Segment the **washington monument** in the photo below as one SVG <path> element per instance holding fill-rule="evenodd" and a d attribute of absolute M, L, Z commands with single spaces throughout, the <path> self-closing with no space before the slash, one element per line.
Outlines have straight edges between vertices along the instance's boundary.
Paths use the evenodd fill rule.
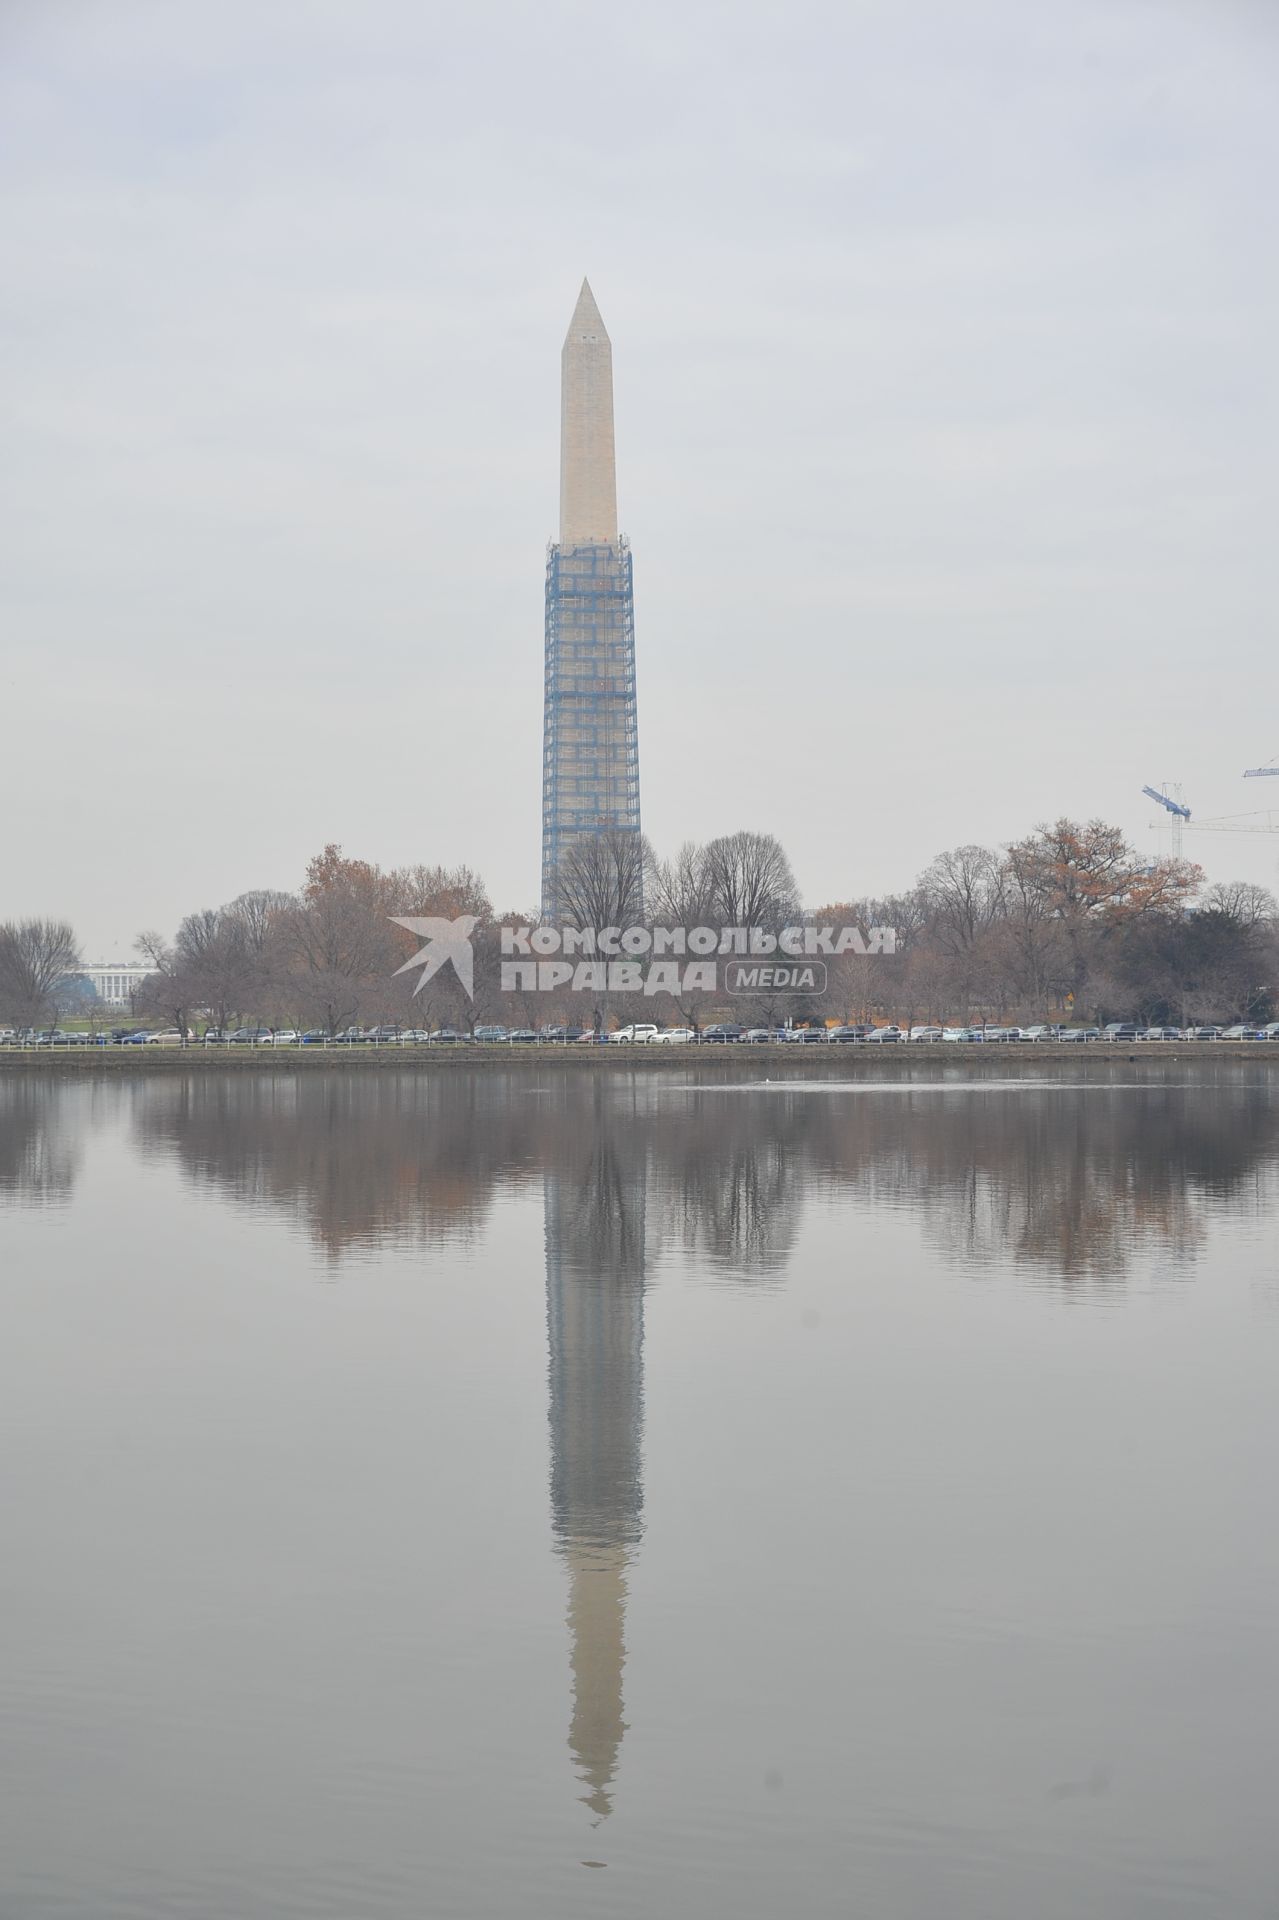
<path fill-rule="evenodd" d="M 584 280 L 563 346 L 561 368 L 560 540 L 549 548 L 546 579 L 543 804 L 542 912 L 547 921 L 560 917 L 558 872 L 575 840 L 612 831 L 640 833 L 640 810 L 632 574 L 629 544 L 618 532 L 614 436 L 611 343 L 588 282 Z"/>

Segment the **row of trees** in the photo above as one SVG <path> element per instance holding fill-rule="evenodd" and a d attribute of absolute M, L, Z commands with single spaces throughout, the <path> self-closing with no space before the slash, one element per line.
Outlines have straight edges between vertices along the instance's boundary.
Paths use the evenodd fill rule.
<path fill-rule="evenodd" d="M 391 916 L 423 915 L 451 919 L 469 913 L 482 925 L 493 924 L 492 909 L 482 883 L 468 868 L 418 867 L 386 871 L 364 861 L 347 858 L 332 844 L 311 862 L 299 896 L 265 891 L 245 893 L 227 905 L 187 916 L 171 944 L 153 930 L 141 935 L 137 946 L 153 969 L 138 998 L 139 1011 L 158 1015 L 182 1032 L 201 1014 L 219 1031 L 249 1019 L 275 1029 L 317 1029 L 334 1035 L 354 1023 L 422 1024 L 429 1013 L 443 1016 L 446 995 L 452 1008 L 461 990 L 451 975 L 414 1011 L 412 983 L 398 972 L 415 948 L 413 938 Z"/>
<path fill-rule="evenodd" d="M 1083 825 L 1063 819 L 1000 851 L 969 845 L 936 857 L 904 900 L 895 903 L 909 994 L 934 1013 L 1041 1013 L 1070 1008 L 1080 1017 L 1129 1017 L 1180 1024 L 1213 1018 L 1258 1019 L 1270 1011 L 1279 981 L 1279 909 L 1268 891 L 1243 883 L 1205 888 L 1201 869 L 1184 861 L 1148 862 L 1128 846 L 1119 830 L 1096 821 Z"/>
<path fill-rule="evenodd" d="M 151 930 L 137 944 L 151 970 L 135 1011 L 185 1030 L 203 1021 L 222 1029 L 247 1022 L 337 1033 L 349 1026 L 606 1025 L 612 1017 L 698 1025 L 725 1017 L 765 1026 L 787 1017 L 928 1020 L 1130 1017 L 1158 1021 L 1270 1017 L 1279 993 L 1279 910 L 1269 892 L 1243 883 L 1205 888 L 1200 869 L 1182 861 L 1144 861 L 1112 826 L 1062 819 L 1000 850 L 968 844 L 936 856 L 909 891 L 885 898 L 853 898 L 803 912 L 786 852 L 772 835 L 746 831 L 683 846 L 672 860 L 659 860 L 640 835 L 612 832 L 575 842 L 560 871 L 560 920 L 574 927 L 748 928 L 774 934 L 796 924 L 895 928 L 896 952 L 829 955 L 823 994 L 622 996 L 566 986 L 554 994 L 502 991 L 500 926 L 535 919 L 527 913 L 495 914 L 482 881 L 469 867 L 422 866 L 385 871 L 329 845 L 310 864 L 298 895 L 259 890 L 187 916 L 171 941 Z M 55 1014 L 78 962 L 73 930 L 60 922 L 34 921 L 0 926 L 0 1018 L 36 1027 Z M 474 998 L 466 997 L 451 967 L 442 969 L 416 994 L 418 973 L 402 971 L 419 943 L 394 917 L 453 918 L 473 918 Z"/>

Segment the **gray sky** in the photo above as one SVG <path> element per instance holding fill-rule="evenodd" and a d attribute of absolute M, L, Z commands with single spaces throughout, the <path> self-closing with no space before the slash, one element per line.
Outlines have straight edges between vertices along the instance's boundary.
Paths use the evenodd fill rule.
<path fill-rule="evenodd" d="M 1279 10 L 1246 1 L 841 0 L 841 4 L 433 5 L 427 0 L 223 0 L 213 9 L 123 0 L 8 0 L 0 15 L 0 226 L 6 407 L 0 656 L 0 913 L 65 913 L 95 957 L 127 953 L 136 932 L 259 885 L 292 887 L 325 840 L 382 863 L 469 860 L 501 909 L 535 903 L 539 862 L 543 551 L 558 514 L 558 350 L 585 271 L 614 341 L 621 518 L 635 549 L 643 820 L 659 850 L 746 824 L 781 835 L 810 904 L 905 885 L 940 847 L 1018 837 L 1045 816 L 1100 814 L 1156 846 L 1144 782 L 1180 781 L 1199 816 L 1279 803 L 1279 784 L 1238 777 L 1279 752 L 1274 639 Z M 1279 838 L 1186 837 L 1212 876 L 1279 882 Z"/>

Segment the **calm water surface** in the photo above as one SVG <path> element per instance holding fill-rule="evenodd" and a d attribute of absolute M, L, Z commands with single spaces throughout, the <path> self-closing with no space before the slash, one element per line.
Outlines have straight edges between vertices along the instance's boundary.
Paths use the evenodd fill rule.
<path fill-rule="evenodd" d="M 698 1087 L 684 1075 L 366 1072 L 68 1084 L 0 1079 L 0 1358 L 4 1547 L 0 1586 L 0 1914 L 24 1920 L 696 1916 L 994 1920 L 1279 1915 L 1279 1543 L 1279 1078 L 1211 1064 L 987 1084 L 922 1068 L 910 1082 Z"/>

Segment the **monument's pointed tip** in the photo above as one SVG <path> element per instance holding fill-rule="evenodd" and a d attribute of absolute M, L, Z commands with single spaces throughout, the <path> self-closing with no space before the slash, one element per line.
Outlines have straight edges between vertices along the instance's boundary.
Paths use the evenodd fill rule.
<path fill-rule="evenodd" d="M 569 328 L 569 337 L 582 334 L 607 337 L 607 332 L 588 278 L 584 277 Z"/>

